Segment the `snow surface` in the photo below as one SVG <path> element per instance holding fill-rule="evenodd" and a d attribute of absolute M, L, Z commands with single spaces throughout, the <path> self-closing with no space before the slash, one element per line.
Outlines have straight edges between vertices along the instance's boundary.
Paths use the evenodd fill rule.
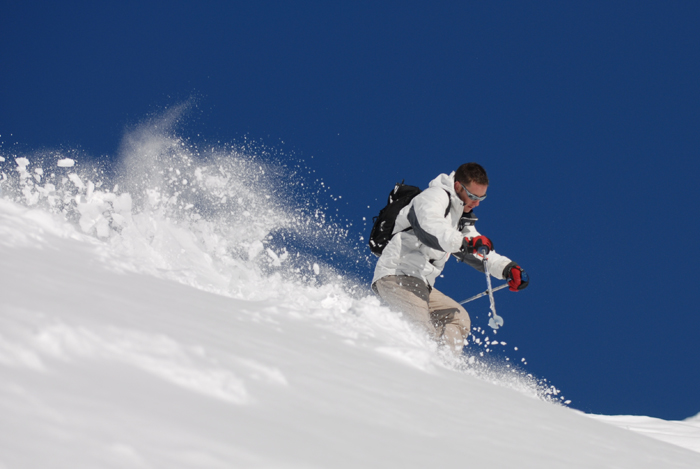
<path fill-rule="evenodd" d="M 676 423 L 645 417 L 587 415 L 566 407 L 557 389 L 504 362 L 490 361 L 478 354 L 459 362 L 446 357 L 418 331 L 414 331 L 340 267 L 362 257 L 311 196 L 296 205 L 270 189 L 283 185 L 286 196 L 296 189 L 290 179 L 294 168 L 281 168 L 232 146 L 200 150 L 165 132 L 164 122 L 138 129 L 125 138 L 119 176 L 107 177 L 102 169 L 65 165 L 66 155 L 3 155 L 0 209 L 0 468 L 220 468 L 495 467 L 700 468 L 700 416 Z"/>

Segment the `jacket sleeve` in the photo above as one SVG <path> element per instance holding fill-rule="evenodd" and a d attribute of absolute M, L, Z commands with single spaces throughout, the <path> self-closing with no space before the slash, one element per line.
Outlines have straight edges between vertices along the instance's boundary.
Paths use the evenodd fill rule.
<path fill-rule="evenodd" d="M 432 187 L 425 190 L 413 199 L 407 217 L 418 240 L 430 248 L 449 253 L 458 251 L 461 246 L 463 237 L 459 231 L 452 225 L 450 216 L 444 216 L 450 204 L 450 196 L 446 191 L 440 188 Z"/>

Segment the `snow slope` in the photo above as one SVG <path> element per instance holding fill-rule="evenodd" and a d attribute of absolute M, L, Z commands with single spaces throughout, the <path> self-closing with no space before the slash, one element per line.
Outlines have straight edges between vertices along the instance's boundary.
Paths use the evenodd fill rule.
<path fill-rule="evenodd" d="M 698 418 L 676 423 L 645 418 L 589 416 L 563 406 L 557 390 L 503 363 L 488 363 L 476 354 L 470 366 L 443 358 L 431 343 L 332 265 L 352 257 L 352 243 L 327 244 L 342 237 L 342 230 L 326 220 L 317 206 L 291 206 L 268 191 L 267 176 L 280 173 L 239 151 L 217 149 L 218 157 L 206 161 L 179 139 L 145 129 L 126 138 L 121 179 L 114 181 L 95 168 L 81 172 L 64 153 L 31 158 L 3 155 L 0 209 L 0 468 L 142 468 L 175 467 L 210 468 L 444 467 L 448 464 L 481 467 L 700 467 Z M 308 241 L 327 250 L 321 256 L 311 250 Z"/>
<path fill-rule="evenodd" d="M 682 421 L 666 421 L 661 419 L 644 416 L 618 416 L 590 415 L 595 419 L 650 436 L 654 438 L 700 452 L 700 414 Z"/>

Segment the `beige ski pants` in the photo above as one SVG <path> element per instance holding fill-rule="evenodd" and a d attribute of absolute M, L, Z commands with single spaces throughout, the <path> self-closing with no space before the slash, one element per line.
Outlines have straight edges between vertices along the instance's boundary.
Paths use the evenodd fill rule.
<path fill-rule="evenodd" d="M 466 310 L 457 302 L 434 288 L 429 289 L 428 285 L 419 278 L 408 276 L 386 276 L 376 281 L 373 285 L 374 290 L 388 307 L 395 311 L 403 313 L 408 320 L 420 326 L 427 331 L 430 337 L 440 345 L 445 345 L 457 355 L 460 355 L 466 339 L 470 332 L 470 318 Z"/>

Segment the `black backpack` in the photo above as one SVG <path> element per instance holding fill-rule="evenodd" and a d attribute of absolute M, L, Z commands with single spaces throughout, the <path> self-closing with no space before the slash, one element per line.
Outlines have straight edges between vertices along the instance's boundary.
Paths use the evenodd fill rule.
<path fill-rule="evenodd" d="M 386 246 L 391 239 L 395 224 L 396 217 L 403 208 L 409 204 L 414 197 L 421 193 L 421 189 L 415 186 L 406 185 L 402 183 L 397 183 L 389 195 L 387 204 L 373 220 L 373 225 L 369 239 L 369 244 L 371 252 L 377 256 L 380 256 Z"/>

